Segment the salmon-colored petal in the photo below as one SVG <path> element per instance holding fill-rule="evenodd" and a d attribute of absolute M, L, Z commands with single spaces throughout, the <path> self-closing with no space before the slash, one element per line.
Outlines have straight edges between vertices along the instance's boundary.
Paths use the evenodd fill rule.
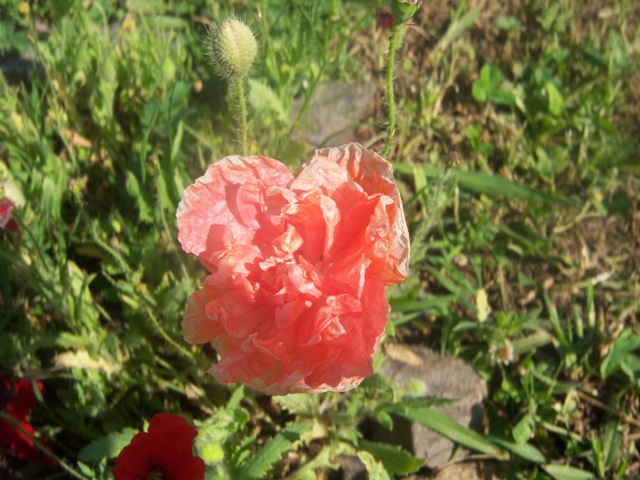
<path fill-rule="evenodd" d="M 208 269 L 215 269 L 215 253 L 225 248 L 229 248 L 239 244 L 251 244 L 256 230 L 259 226 L 255 219 L 261 198 L 260 193 L 268 187 L 283 187 L 291 183 L 293 177 L 287 167 L 275 160 L 262 156 L 239 157 L 233 155 L 211 165 L 203 176 L 185 190 L 177 211 L 179 233 L 178 238 L 185 252 L 192 253 L 198 256 Z"/>
<path fill-rule="evenodd" d="M 409 236 L 391 166 L 386 160 L 356 144 L 350 144 L 339 148 L 320 150 L 293 175 L 277 161 L 263 157 L 229 157 L 211 166 L 206 175 L 186 190 L 177 214 L 181 242 L 185 251 L 194 253 L 211 272 L 201 288 L 190 298 L 182 325 L 185 339 L 192 343 L 210 342 L 221 358 L 209 371 L 220 383 L 239 382 L 271 395 L 301 392 L 344 391 L 355 386 L 372 373 L 372 357 L 385 330 L 389 311 L 384 288 L 404 280 L 408 271 Z"/>
<path fill-rule="evenodd" d="M 389 196 L 401 207 L 401 198 L 393 174 L 393 168 L 389 162 L 374 152 L 363 147 L 356 142 L 341 146 L 316 150 L 314 157 L 306 165 L 321 160 L 326 160 L 339 166 L 349 178 L 359 184 L 368 196 L 381 194 Z"/>
<path fill-rule="evenodd" d="M 383 221 L 388 229 L 384 236 L 380 236 L 380 218 L 384 215 L 380 211 L 371 220 L 376 223 L 377 235 L 367 240 L 376 243 L 374 250 L 379 252 L 386 251 L 385 259 L 382 265 L 374 263 L 371 274 L 382 278 L 386 285 L 391 285 L 400 282 L 407 277 L 409 270 L 409 252 L 411 243 L 402 205 L 402 200 L 393 175 L 393 169 L 390 163 L 380 156 L 356 143 L 352 143 L 341 147 L 317 150 L 314 157 L 302 167 L 302 171 L 317 162 L 333 162 L 345 171 L 349 179 L 358 184 L 369 198 L 383 197 L 382 202 L 387 205 Z M 349 188 L 343 185 L 333 190 L 342 197 Z M 346 208 L 342 208 L 341 213 L 351 208 L 348 203 Z M 390 201 L 383 198 L 387 196 Z M 345 220 L 346 225 L 350 222 Z"/>

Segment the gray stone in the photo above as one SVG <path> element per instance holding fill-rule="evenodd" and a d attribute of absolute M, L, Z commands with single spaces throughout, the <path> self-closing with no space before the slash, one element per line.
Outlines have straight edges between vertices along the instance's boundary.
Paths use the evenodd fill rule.
<path fill-rule="evenodd" d="M 337 460 L 340 467 L 339 474 L 341 474 L 340 479 L 343 480 L 367 480 L 368 476 L 365 466 L 356 456 L 340 456 Z"/>
<path fill-rule="evenodd" d="M 482 429 L 484 413 L 482 403 L 487 394 L 487 383 L 468 365 L 460 359 L 448 356 L 442 357 L 437 353 L 425 347 L 393 344 L 385 344 L 385 352 L 388 359 L 381 369 L 381 373 L 391 378 L 397 388 L 406 388 L 409 384 L 419 385 L 421 390 L 420 396 L 427 396 L 445 399 L 460 399 L 457 403 L 437 407 L 438 410 L 448 415 L 464 426 L 478 430 Z M 450 461 L 455 445 L 451 440 L 419 424 L 394 417 L 393 442 L 399 444 L 419 457 L 426 458 L 428 467 L 437 468 Z M 390 433 L 382 428 L 379 433 L 382 440 L 389 439 Z M 466 455 L 465 450 L 457 449 L 456 460 Z"/>
<path fill-rule="evenodd" d="M 42 74 L 42 68 L 40 64 L 35 61 L 33 51 L 30 46 L 27 51 L 22 54 L 14 54 L 4 57 L 0 57 L 0 71 L 4 76 L 8 84 L 18 85 L 22 83 L 29 84 L 31 80 L 31 76 L 35 68 L 37 73 Z"/>
<path fill-rule="evenodd" d="M 353 140 L 353 132 L 362 119 L 375 92 L 375 85 L 371 83 L 349 83 L 333 81 L 317 86 L 307 109 L 303 114 L 294 134 L 296 140 L 305 142 L 312 148 L 341 145 Z M 295 103 L 291 113 L 291 121 L 295 120 L 305 100 L 301 99 Z"/>
<path fill-rule="evenodd" d="M 455 463 L 447 465 L 428 475 L 412 475 L 405 478 L 405 480 L 498 480 L 500 471 L 499 466 L 496 462 L 463 462 L 461 463 Z"/>

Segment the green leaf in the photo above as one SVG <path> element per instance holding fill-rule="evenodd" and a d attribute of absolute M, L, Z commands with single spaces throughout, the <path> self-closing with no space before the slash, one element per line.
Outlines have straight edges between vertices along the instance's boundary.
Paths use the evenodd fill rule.
<path fill-rule="evenodd" d="M 561 116 L 564 112 L 565 106 L 564 100 L 560 92 L 553 82 L 549 81 L 545 86 L 545 90 L 547 94 L 549 112 L 553 115 L 557 117 Z"/>
<path fill-rule="evenodd" d="M 521 419 L 516 424 L 513 428 L 512 433 L 513 437 L 517 444 L 524 444 L 532 437 L 535 426 L 535 421 L 533 416 L 529 412 Z"/>
<path fill-rule="evenodd" d="M 390 431 L 393 427 L 393 420 L 391 416 L 385 411 L 381 411 L 376 414 L 376 419 L 381 426 L 386 429 Z"/>
<path fill-rule="evenodd" d="M 149 223 L 152 223 L 153 217 L 151 208 L 147 202 L 143 193 L 141 190 L 139 181 L 135 174 L 130 171 L 127 171 L 126 176 L 126 186 L 127 190 L 135 204 L 138 210 L 139 220 Z"/>
<path fill-rule="evenodd" d="M 513 442 L 505 438 L 491 435 L 488 435 L 487 438 L 498 445 L 499 445 L 520 457 L 533 463 L 541 464 L 546 462 L 545 456 L 535 447 L 527 443 L 519 444 Z"/>
<path fill-rule="evenodd" d="M 484 102 L 488 100 L 492 91 L 498 87 L 501 81 L 502 77 L 501 71 L 496 67 L 490 64 L 485 64 L 482 68 L 478 79 L 473 82 L 472 87 L 472 94 L 477 101 Z"/>
<path fill-rule="evenodd" d="M 124 447 L 130 443 L 133 437 L 138 431 L 131 428 L 126 428 L 121 432 L 117 433 L 113 433 L 92 442 L 83 448 L 78 455 L 79 460 L 86 463 L 97 463 L 104 459 L 111 459 L 117 457 Z"/>
<path fill-rule="evenodd" d="M 592 474 L 583 470 L 574 467 L 559 465 L 548 464 L 543 466 L 543 469 L 556 480 L 590 480 L 594 478 Z"/>
<path fill-rule="evenodd" d="M 301 393 L 297 394 L 292 394 L 273 397 L 273 401 L 282 408 L 285 409 L 294 414 L 308 414 L 312 415 L 315 411 L 316 413 L 319 406 L 319 397 L 316 395 L 312 395 Z"/>
<path fill-rule="evenodd" d="M 293 443 L 300 438 L 300 436 L 307 427 L 303 425 L 294 424 L 288 427 L 282 432 L 277 434 L 256 452 L 254 456 L 244 463 L 238 474 L 237 478 L 250 480 L 255 478 L 256 480 L 266 478 L 266 474 L 275 462 L 280 460 L 285 453 L 290 450 Z"/>
<path fill-rule="evenodd" d="M 386 471 L 391 474 L 406 475 L 417 471 L 424 463 L 424 461 L 412 455 L 399 447 L 383 443 L 362 440 L 358 443 L 360 448 L 369 452 L 377 459 L 381 461 Z"/>
<path fill-rule="evenodd" d="M 635 336 L 634 332 L 628 327 L 613 341 L 607 354 L 600 365 L 600 373 L 603 378 L 607 378 L 619 370 L 621 370 L 631 378 L 640 375 L 640 358 L 632 352 L 640 349 L 640 337 Z"/>
<path fill-rule="evenodd" d="M 496 21 L 496 26 L 502 30 L 513 31 L 523 31 L 524 29 L 521 23 L 517 18 L 513 16 L 509 16 L 499 15 Z"/>
<path fill-rule="evenodd" d="M 489 100 L 495 104 L 502 105 L 511 106 L 515 104 L 515 97 L 513 93 L 503 88 L 497 88 L 490 92 L 489 96 Z"/>
<path fill-rule="evenodd" d="M 359 451 L 357 454 L 360 459 L 363 463 L 369 475 L 369 480 L 391 480 L 389 475 L 383 466 L 381 462 L 377 462 L 375 458 L 369 452 L 365 451 Z"/>
<path fill-rule="evenodd" d="M 496 104 L 505 105 L 515 105 L 515 97 L 511 91 L 500 87 L 502 76 L 500 69 L 491 64 L 485 64 L 481 70 L 479 78 L 474 81 L 472 85 L 472 94 L 477 101 L 482 102 L 490 101 Z"/>
<path fill-rule="evenodd" d="M 559 3 L 553 3 L 546 11 L 542 22 L 542 26 L 545 31 L 549 31 L 553 25 L 557 18 L 559 13 L 560 5 Z"/>
<path fill-rule="evenodd" d="M 574 203 L 568 198 L 548 193 L 540 192 L 525 185 L 519 184 L 505 178 L 480 172 L 467 172 L 456 169 L 454 170 L 457 180 L 459 186 L 467 190 L 491 196 L 504 196 L 510 198 L 515 198 L 528 201 L 542 201 L 548 203 L 560 203 L 569 206 L 574 206 Z M 437 178 L 442 175 L 442 168 L 427 166 L 422 166 L 422 169 L 428 178 Z M 413 166 L 395 163 L 394 168 L 401 173 L 411 175 L 413 172 Z"/>
<path fill-rule="evenodd" d="M 457 299 L 457 295 L 441 295 L 439 296 L 434 296 L 428 299 L 424 300 L 394 299 L 390 300 L 391 307 L 394 312 L 403 312 L 420 310 L 421 311 L 428 311 L 440 307 L 445 308 L 449 306 Z"/>
<path fill-rule="evenodd" d="M 502 452 L 492 443 L 484 437 L 476 432 L 457 423 L 454 419 L 443 413 L 431 408 L 412 409 L 392 408 L 393 412 L 409 420 L 417 422 L 458 443 L 479 452 L 491 455 L 500 455 Z"/>

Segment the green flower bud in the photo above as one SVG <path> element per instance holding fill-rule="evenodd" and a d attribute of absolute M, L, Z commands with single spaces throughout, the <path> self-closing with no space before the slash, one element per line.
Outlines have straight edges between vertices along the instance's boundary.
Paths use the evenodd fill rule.
<path fill-rule="evenodd" d="M 235 18 L 230 18 L 212 28 L 208 33 L 205 39 L 207 57 L 211 59 L 221 75 L 228 79 L 241 78 L 247 76 L 250 71 L 258 51 L 258 45 L 256 39 L 251 30 L 246 24 Z"/>
<path fill-rule="evenodd" d="M 204 445 L 198 453 L 208 465 L 209 464 L 221 462 L 224 458 L 224 450 L 220 446 L 216 444 L 209 443 Z"/>
<path fill-rule="evenodd" d="M 394 23 L 400 24 L 405 22 L 414 16 L 417 11 L 422 3 L 422 0 L 391 0 L 390 3 L 392 14 L 394 18 Z"/>

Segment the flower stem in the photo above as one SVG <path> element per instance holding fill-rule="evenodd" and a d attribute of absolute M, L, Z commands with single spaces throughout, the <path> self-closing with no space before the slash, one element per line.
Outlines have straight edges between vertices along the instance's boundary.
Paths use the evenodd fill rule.
<path fill-rule="evenodd" d="M 182 354 L 187 357 L 192 357 L 191 353 L 179 344 L 163 329 L 158 320 L 155 316 L 151 310 L 148 305 L 145 304 L 145 309 L 148 316 L 154 325 L 154 326 L 163 338 L 177 350 Z"/>
<path fill-rule="evenodd" d="M 244 90 L 244 77 L 237 77 L 235 80 L 236 94 L 238 98 L 240 130 L 240 142 L 242 155 L 248 155 L 247 138 L 247 119 L 246 102 Z"/>
<path fill-rule="evenodd" d="M 387 158 L 390 151 L 392 142 L 396 132 L 396 111 L 394 93 L 394 73 L 395 53 L 401 42 L 402 31 L 403 23 L 395 22 L 392 27 L 387 66 L 386 78 L 387 90 L 388 116 L 387 138 L 382 157 Z"/>
<path fill-rule="evenodd" d="M 9 415 L 2 412 L 0 412 L 0 418 L 12 424 L 16 428 L 38 448 L 44 454 L 53 459 L 65 470 L 74 477 L 83 480 L 88 477 L 86 477 L 75 470 L 50 450 L 45 447 L 40 441 L 23 428 L 21 424 L 16 419 Z"/>

